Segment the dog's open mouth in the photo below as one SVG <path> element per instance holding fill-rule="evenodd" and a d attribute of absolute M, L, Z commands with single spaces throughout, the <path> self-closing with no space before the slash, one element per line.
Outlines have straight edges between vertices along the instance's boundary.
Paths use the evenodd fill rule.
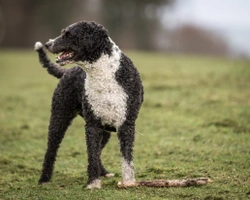
<path fill-rule="evenodd" d="M 63 66 L 64 65 L 68 64 L 73 63 L 76 56 L 76 53 L 72 51 L 63 51 L 63 53 L 62 53 L 58 56 L 56 58 L 56 63 L 57 63 Z"/>

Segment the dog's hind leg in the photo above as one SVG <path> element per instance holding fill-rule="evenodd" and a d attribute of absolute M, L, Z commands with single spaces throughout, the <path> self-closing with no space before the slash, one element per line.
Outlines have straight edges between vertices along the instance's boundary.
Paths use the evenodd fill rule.
<path fill-rule="evenodd" d="M 56 114 L 52 113 L 51 118 L 51 120 L 49 128 L 48 139 L 47 150 L 44 159 L 42 172 L 41 176 L 39 180 L 39 184 L 41 184 L 50 181 L 53 171 L 54 163 L 56 159 L 57 152 L 59 148 L 60 144 L 71 121 L 74 117 L 75 116 L 69 115 L 59 116 Z"/>
<path fill-rule="evenodd" d="M 50 181 L 53 172 L 54 162 L 55 162 L 58 149 L 68 127 L 73 119 L 77 114 L 77 105 L 80 105 L 76 101 L 77 98 L 73 88 L 69 91 L 62 87 L 65 86 L 69 83 L 65 82 L 66 83 L 61 83 L 55 91 L 52 102 L 51 115 L 49 128 L 48 137 L 47 150 L 44 159 L 42 171 L 41 176 L 39 180 L 39 184 L 41 184 Z"/>
<path fill-rule="evenodd" d="M 111 135 L 110 132 L 104 131 L 103 130 L 101 145 L 101 150 L 105 147 L 109 140 Z M 101 161 L 101 158 L 100 161 L 100 165 L 101 171 L 100 175 L 105 177 L 107 178 L 114 177 L 114 174 L 112 173 L 110 173 L 106 170 Z M 100 154 L 101 156 L 101 151 Z"/>
<path fill-rule="evenodd" d="M 52 111 L 49 128 L 48 139 L 47 149 L 44 160 L 42 172 L 41 176 L 39 180 L 39 184 L 41 184 L 50 181 L 50 180 L 52 176 L 54 164 L 56 157 L 58 149 L 67 129 L 70 124 L 72 120 L 76 115 L 72 113 L 64 113 L 56 111 Z M 57 108 L 60 106 L 56 106 Z"/>
<path fill-rule="evenodd" d="M 118 132 L 118 136 L 120 144 L 120 149 L 122 156 L 122 184 L 125 185 L 133 185 L 135 182 L 134 168 L 133 159 L 133 148 L 135 136 L 135 124 L 125 123 L 119 128 Z"/>

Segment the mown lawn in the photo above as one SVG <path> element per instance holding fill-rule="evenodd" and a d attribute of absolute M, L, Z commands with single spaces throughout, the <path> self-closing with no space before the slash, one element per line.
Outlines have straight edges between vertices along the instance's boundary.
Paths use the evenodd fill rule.
<path fill-rule="evenodd" d="M 68 131 L 61 146 L 55 167 L 55 171 L 52 182 L 41 186 L 37 185 L 47 141 L 47 129 L 49 118 L 51 97 L 58 80 L 48 74 L 39 64 L 36 53 L 31 51 L 19 50 L 13 51 L 0 51 L 0 199 L 89 199 L 129 199 L 250 199 L 250 61 L 190 56 L 179 56 L 153 53 L 127 52 L 141 73 L 145 89 L 145 100 L 137 122 L 137 126 L 134 159 L 136 170 L 136 176 L 138 180 L 162 179 L 177 179 L 201 177 L 210 177 L 214 182 L 202 187 L 178 188 L 148 188 L 142 187 L 127 189 L 117 189 L 117 182 L 121 180 L 121 166 L 119 148 L 117 137 L 114 133 L 110 142 L 103 152 L 102 158 L 104 163 L 110 171 L 117 175 L 111 179 L 102 179 L 102 189 L 90 191 L 85 189 L 87 178 L 86 171 L 87 161 L 83 120 L 78 117 Z"/>

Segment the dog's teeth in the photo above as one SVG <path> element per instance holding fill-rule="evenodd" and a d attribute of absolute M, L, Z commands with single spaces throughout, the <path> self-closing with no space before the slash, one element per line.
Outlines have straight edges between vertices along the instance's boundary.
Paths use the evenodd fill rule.
<path fill-rule="evenodd" d="M 57 63 L 60 63 L 61 67 L 62 66 L 71 62 L 72 61 L 67 60 L 69 59 L 75 54 L 72 52 L 63 52 L 61 55 L 57 56 L 55 60 L 56 60 Z M 65 61 L 62 61 L 63 60 Z"/>

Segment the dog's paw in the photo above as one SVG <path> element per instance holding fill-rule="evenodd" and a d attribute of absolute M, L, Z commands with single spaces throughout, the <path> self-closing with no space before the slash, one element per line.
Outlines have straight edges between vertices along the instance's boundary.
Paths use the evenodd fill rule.
<path fill-rule="evenodd" d="M 43 44 L 40 42 L 36 42 L 34 46 L 34 50 L 38 51 L 39 50 L 43 48 Z"/>
<path fill-rule="evenodd" d="M 41 180 L 41 178 L 38 182 L 38 185 L 42 185 L 47 183 L 51 180 Z"/>
<path fill-rule="evenodd" d="M 50 182 L 51 178 L 51 176 L 47 174 L 42 174 L 38 182 L 39 185 L 44 184 Z"/>
<path fill-rule="evenodd" d="M 101 180 L 97 179 L 88 184 L 86 188 L 89 189 L 101 189 Z"/>
<path fill-rule="evenodd" d="M 113 173 L 108 173 L 103 176 L 106 178 L 111 178 L 115 176 L 115 174 Z"/>
<path fill-rule="evenodd" d="M 117 185 L 119 188 L 123 188 L 134 187 L 138 186 L 138 183 L 135 181 L 120 181 L 120 183 L 119 181 Z"/>

